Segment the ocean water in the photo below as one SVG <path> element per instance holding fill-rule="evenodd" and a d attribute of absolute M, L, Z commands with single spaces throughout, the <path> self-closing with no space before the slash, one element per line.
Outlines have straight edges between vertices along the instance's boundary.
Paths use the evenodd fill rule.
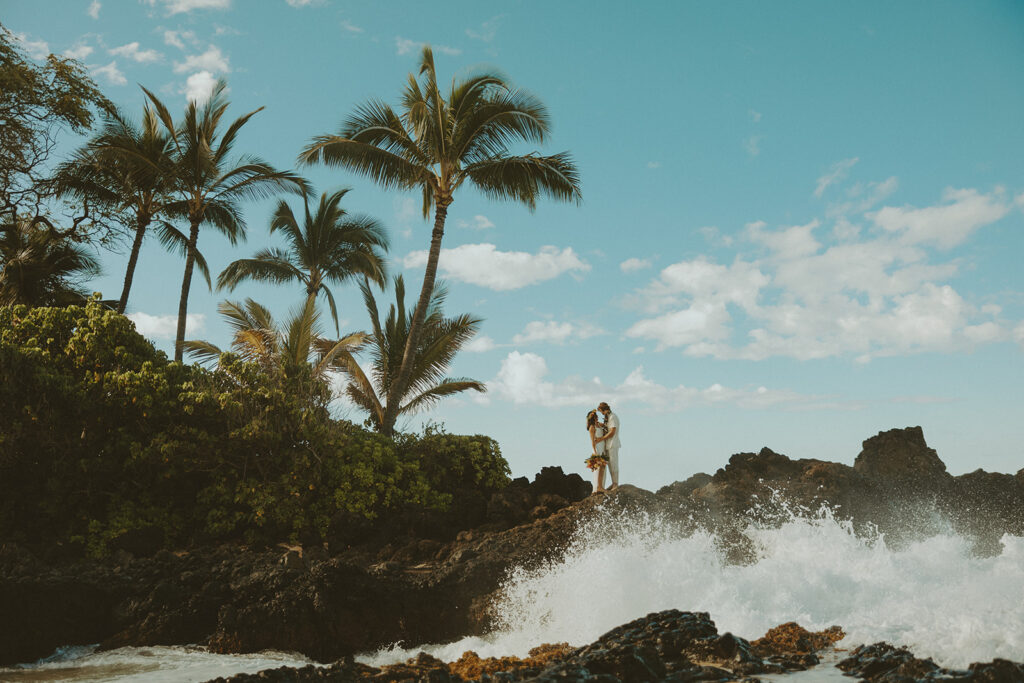
<path fill-rule="evenodd" d="M 49 657 L 32 664 L 8 668 L 0 668 L 0 680 L 4 683 L 74 681 L 136 683 L 196 683 L 239 673 L 255 673 L 264 669 L 285 666 L 299 667 L 312 663 L 301 655 L 269 651 L 248 655 L 225 655 L 213 654 L 201 647 L 129 647 L 97 653 L 95 646 L 62 648 Z"/>
<path fill-rule="evenodd" d="M 941 665 L 957 668 L 998 657 L 1024 662 L 1024 537 L 1003 536 L 1001 554 L 982 558 L 971 553 L 972 544 L 936 518 L 931 535 L 890 547 L 879 534 L 856 535 L 851 525 L 823 510 L 811 515 L 791 515 L 786 522 L 771 527 L 752 525 L 743 531 L 755 553 L 748 563 L 734 564 L 725 559 L 720 538 L 701 530 L 683 536 L 650 515 L 613 513 L 578 531 L 564 558 L 533 569 L 512 569 L 505 583 L 502 597 L 493 607 L 498 629 L 486 637 L 470 637 L 454 643 L 386 648 L 357 658 L 374 665 L 399 662 L 423 650 L 450 662 L 469 649 L 483 656 L 526 655 L 530 648 L 545 642 L 589 643 L 610 629 L 648 613 L 672 608 L 709 612 L 720 630 L 754 640 L 771 627 L 792 620 L 813 631 L 839 623 L 848 634 L 839 649 L 882 640 L 910 647 L 918 656 L 934 658 Z M 277 653 L 217 656 L 198 648 L 127 648 L 101 653 L 74 647 L 47 661 L 16 669 L 0 669 L 0 681 L 196 681 L 284 665 L 301 666 L 310 662 L 300 656 Z M 841 680 L 838 670 L 826 665 L 808 680 Z M 799 682 L 800 676 L 779 679 Z"/>
<path fill-rule="evenodd" d="M 730 564 L 723 556 L 720 539 L 702 530 L 685 537 L 670 534 L 658 519 L 643 514 L 611 516 L 580 531 L 563 559 L 532 570 L 514 570 L 506 583 L 503 597 L 493 608 L 501 628 L 488 637 L 412 649 L 387 648 L 364 658 L 368 663 L 394 662 L 423 649 L 447 661 L 472 648 L 482 656 L 525 655 L 531 647 L 543 642 L 589 643 L 610 629 L 648 613 L 671 608 L 709 612 L 719 629 L 753 640 L 775 625 L 793 620 L 814 631 L 841 624 L 848 636 L 837 647 L 846 648 L 882 640 L 910 647 L 916 654 L 953 668 L 998 657 L 1024 662 L 1024 538 L 1003 536 L 1001 555 L 981 558 L 971 553 L 972 543 L 935 519 L 936 534 L 891 549 L 880 535 L 857 536 L 849 523 L 836 520 L 826 509 L 810 516 L 794 517 L 774 528 L 752 525 L 744 531 L 755 547 L 756 560 L 748 564 Z"/>

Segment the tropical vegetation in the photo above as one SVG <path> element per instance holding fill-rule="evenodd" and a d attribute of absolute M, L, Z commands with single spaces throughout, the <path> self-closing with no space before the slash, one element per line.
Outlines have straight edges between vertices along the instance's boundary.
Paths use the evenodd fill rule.
<path fill-rule="evenodd" d="M 387 400 L 398 400 L 400 404 L 396 412 L 398 416 L 409 415 L 432 405 L 442 398 L 468 391 L 486 392 L 486 386 L 481 382 L 468 378 L 446 376 L 447 371 L 460 348 L 475 336 L 482 320 L 465 314 L 450 318 L 444 316 L 443 307 L 448 291 L 442 286 L 435 286 L 424 321 L 423 332 L 413 354 L 413 371 L 405 393 L 395 396 L 390 390 L 399 374 L 408 338 L 413 311 L 406 309 L 404 279 L 398 275 L 394 280 L 395 303 L 390 306 L 382 325 L 376 300 L 367 281 L 360 285 L 373 332 L 366 339 L 370 352 L 368 370 L 364 369 L 350 353 L 338 354 L 338 364 L 350 379 L 345 391 L 351 401 L 368 414 L 367 423 L 378 432 L 390 433 L 386 422 Z"/>
<path fill-rule="evenodd" d="M 92 254 L 66 236 L 60 236 L 54 228 L 45 223 L 35 223 L 28 219 L 20 218 L 10 224 L 0 226 L 0 306 L 23 304 L 34 306 L 59 306 L 82 301 L 87 297 L 81 282 L 99 274 L 99 264 Z"/>
<path fill-rule="evenodd" d="M 55 177 L 58 196 L 77 198 L 84 203 L 92 202 L 113 212 L 125 212 L 127 231 L 133 234 L 122 290 L 116 309 L 120 314 L 125 312 L 144 239 L 152 222 L 157 219 L 178 217 L 168 205 L 172 198 L 172 137 L 163 127 L 152 108 L 146 106 L 140 127 L 118 111 L 104 113 L 104 127 L 69 160 L 58 167 Z M 161 241 L 172 244 L 179 240 L 180 233 L 164 220 L 159 224 Z"/>
<path fill-rule="evenodd" d="M 235 289 L 242 281 L 251 280 L 281 284 L 297 282 L 302 284 L 308 298 L 314 298 L 322 292 L 327 299 L 335 326 L 338 332 L 338 315 L 334 296 L 327 283 L 341 284 L 361 276 L 383 285 L 385 273 L 383 254 L 388 248 L 388 240 L 383 227 L 372 217 L 350 215 L 341 206 L 341 201 L 349 190 L 343 189 L 330 194 L 322 194 L 315 213 L 311 213 L 308 196 L 304 196 L 304 212 L 301 227 L 290 205 L 283 200 L 278 204 L 270 224 L 270 233 L 280 232 L 289 244 L 286 250 L 274 248 L 260 250 L 252 258 L 233 261 L 218 277 L 218 288 Z"/>
<path fill-rule="evenodd" d="M 547 109 L 535 96 L 516 88 L 497 73 L 482 73 L 454 81 L 447 93 L 441 93 L 431 47 L 423 47 L 418 79 L 411 75 L 401 98 L 401 114 L 382 101 L 372 100 L 360 106 L 347 118 L 337 135 L 319 135 L 301 152 L 300 161 L 341 167 L 370 178 L 386 189 L 419 190 L 425 218 L 434 209 L 434 222 L 423 281 L 413 313 L 398 370 L 388 387 L 381 428 L 386 433 L 392 432 L 417 366 L 415 360 L 434 288 L 447 215 L 456 191 L 467 182 L 490 198 L 520 202 L 533 209 L 538 198 L 547 197 L 562 201 L 579 201 L 582 193 L 577 169 L 569 153 L 516 155 L 508 149 L 513 142 L 544 143 L 551 128 Z"/>
<path fill-rule="evenodd" d="M 427 270 L 415 305 L 406 307 L 404 278 L 392 278 L 394 301 L 382 317 L 373 288 L 387 286 L 387 233 L 376 219 L 348 211 L 349 189 L 315 195 L 306 180 L 250 154 L 237 154 L 241 132 L 260 108 L 229 121 L 225 82 L 218 82 L 207 101 L 190 101 L 178 120 L 150 89 L 138 124 L 104 97 L 78 61 L 51 56 L 41 64 L 28 57 L 8 30 L 0 27 L 0 259 L 0 539 L 74 554 L 177 547 L 207 541 L 242 540 L 250 543 L 352 541 L 355 530 L 414 511 L 458 516 L 461 504 L 486 509 L 486 496 L 508 483 L 509 467 L 489 437 L 452 435 L 433 425 L 418 434 L 397 432 L 395 422 L 458 393 L 487 390 L 482 381 L 448 375 L 458 351 L 478 332 L 482 320 L 468 314 L 445 316 L 446 287 L 435 278 L 446 218 L 455 193 L 467 181 L 492 198 L 518 200 L 532 209 L 539 197 L 579 201 L 578 173 L 569 155 L 513 154 L 510 144 L 545 142 L 551 124 L 543 104 L 493 73 L 459 80 L 442 96 L 429 47 L 422 54 L 419 78 L 411 76 L 399 114 L 375 100 L 356 110 L 338 136 L 319 136 L 300 154 L 302 163 L 324 162 L 369 176 L 387 189 L 419 189 L 425 214 L 435 213 Z M 232 332 L 230 347 L 184 338 L 189 298 L 195 268 L 212 288 L 210 269 L 198 246 L 201 233 L 220 232 L 234 246 L 247 236 L 242 202 L 283 193 L 302 196 L 301 210 L 279 199 L 268 228 L 285 243 L 232 262 L 217 277 L 218 288 L 233 291 L 248 283 L 301 286 L 302 301 L 282 323 L 253 298 L 222 302 L 218 310 Z M 127 316 L 143 246 L 152 234 L 184 258 L 173 360 L 144 339 Z M 110 301 L 88 291 L 89 280 L 99 274 L 98 250 L 124 247 L 128 254 L 119 298 Z M 336 290 L 358 282 L 371 331 L 341 332 Z M 61 162 L 53 157 L 61 134 L 87 135 L 80 148 Z M 340 395 L 367 417 L 363 427 L 337 416 Z M 335 334 L 327 335 L 318 305 L 326 299 Z"/>
<path fill-rule="evenodd" d="M 226 95 L 226 82 L 220 80 L 202 107 L 194 99 L 187 105 L 182 123 L 176 125 L 167 107 L 149 90 L 143 89 L 173 143 L 173 163 L 170 180 L 177 198 L 168 204 L 167 210 L 185 216 L 189 225 L 188 236 L 177 235 L 173 243 L 182 247 L 185 263 L 179 304 L 174 360 L 182 360 L 188 301 L 194 267 L 198 265 L 208 284 L 210 280 L 208 267 L 197 249 L 200 227 L 208 226 L 222 233 L 233 245 L 245 239 L 246 227 L 238 204 L 242 199 L 263 198 L 281 190 L 305 192 L 306 182 L 290 171 L 278 171 L 256 156 L 244 156 L 237 160 L 230 159 L 239 131 L 262 107 L 237 118 L 222 130 L 221 122 L 229 105 Z M 143 160 L 130 147 L 110 146 L 109 151 L 132 159 Z"/>

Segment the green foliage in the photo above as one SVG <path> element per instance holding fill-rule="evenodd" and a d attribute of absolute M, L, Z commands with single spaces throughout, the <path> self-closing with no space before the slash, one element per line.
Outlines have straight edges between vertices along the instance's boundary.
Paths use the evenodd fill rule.
<path fill-rule="evenodd" d="M 216 370 L 173 363 L 136 332 L 131 321 L 93 301 L 82 307 L 28 309 L 25 305 L 0 309 L 0 522 L 0 537 L 31 545 L 78 542 L 94 555 L 122 546 L 132 534 L 155 536 L 165 548 L 232 537 L 262 544 L 282 540 L 321 541 L 335 517 L 378 519 L 409 505 L 444 508 L 454 492 L 469 485 L 493 489 L 507 480 L 508 469 L 495 443 L 485 437 L 460 437 L 431 430 L 423 435 L 392 439 L 329 417 L 324 401 L 295 390 L 295 383 L 311 382 L 311 376 L 270 374 L 258 365 L 224 353 Z"/>
<path fill-rule="evenodd" d="M 383 433 L 391 434 L 415 380 L 421 340 L 427 333 L 425 324 L 434 290 L 448 209 L 457 190 L 467 182 L 492 199 L 518 201 L 533 210 L 539 197 L 579 203 L 582 196 L 578 170 L 569 152 L 547 155 L 532 152 L 524 155 L 514 154 L 511 148 L 516 143 L 544 142 L 550 129 L 550 116 L 542 102 L 527 92 L 514 87 L 501 74 L 484 72 L 451 81 L 450 89 L 442 93 L 431 48 L 423 46 L 418 75 L 409 74 L 398 111 L 378 99 L 359 105 L 346 119 L 337 135 L 317 135 L 300 154 L 300 162 L 341 167 L 369 178 L 384 188 L 418 189 L 422 192 L 424 218 L 434 209 L 434 224 L 420 293 L 409 322 L 405 345 L 396 371 L 377 405 L 363 404 Z M 430 402 L 438 395 L 426 394 L 424 400 Z"/>
<path fill-rule="evenodd" d="M 112 105 L 99 91 L 85 66 L 75 60 L 50 55 L 40 64 L 30 58 L 10 31 L 0 23 L 0 164 L 0 224 L 13 224 L 19 217 L 34 221 L 47 219 L 49 200 L 53 198 L 53 187 L 48 177 L 51 155 L 57 144 L 59 133 L 66 129 L 80 134 L 91 128 L 96 110 L 111 111 Z M 81 232 L 89 223 L 76 221 L 75 229 Z"/>
<path fill-rule="evenodd" d="M 218 287 L 232 290 L 243 281 L 251 280 L 281 284 L 297 282 L 302 284 L 308 297 L 317 297 L 321 291 L 328 301 L 336 332 L 340 333 L 336 303 L 328 282 L 342 283 L 361 276 L 383 285 L 385 270 L 382 252 L 388 250 L 388 239 L 382 226 L 371 217 L 350 215 L 339 203 L 349 190 L 343 189 L 330 194 L 322 193 L 316 212 L 311 212 L 308 194 L 304 196 L 304 219 L 301 226 L 287 201 L 280 201 L 271 221 L 270 232 L 282 234 L 288 245 L 286 249 L 262 249 L 251 258 L 233 261 L 218 277 Z"/>
<path fill-rule="evenodd" d="M 83 302 L 87 295 L 79 285 L 80 279 L 97 276 L 100 271 L 98 262 L 87 250 L 52 228 L 23 219 L 19 219 L 12 223 L 0 226 L 0 307 L 18 304 L 39 305 L 60 305 Z"/>
<path fill-rule="evenodd" d="M 453 435 L 446 432 L 440 427 L 432 425 L 426 428 L 422 436 L 404 437 L 407 446 L 419 464 L 431 486 L 439 491 L 451 493 L 461 489 L 474 489 L 489 493 L 504 487 L 509 482 L 510 472 L 507 461 L 502 457 L 498 442 L 484 435 Z"/>
<path fill-rule="evenodd" d="M 406 390 L 396 395 L 392 389 L 401 371 L 414 311 L 406 311 L 404 279 L 399 275 L 394 278 L 395 304 L 390 305 L 387 316 L 382 324 L 377 303 L 367 281 L 361 285 L 365 305 L 374 332 L 365 339 L 370 358 L 364 369 L 350 352 L 339 353 L 337 366 L 351 379 L 345 391 L 353 403 L 368 414 L 366 424 L 385 434 L 390 432 L 386 418 L 388 400 L 401 401 L 397 415 L 411 414 L 428 407 L 444 398 L 471 390 L 486 393 L 486 384 L 470 378 L 446 376 L 447 371 L 460 349 L 477 334 L 481 320 L 467 314 L 451 318 L 445 317 L 443 307 L 448 292 L 442 285 L 434 288 L 421 335 L 410 360 L 413 368 Z"/>

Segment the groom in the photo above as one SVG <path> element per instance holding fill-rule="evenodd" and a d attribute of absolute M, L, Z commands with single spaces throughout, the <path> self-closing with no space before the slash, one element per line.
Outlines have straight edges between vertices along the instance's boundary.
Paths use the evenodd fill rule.
<path fill-rule="evenodd" d="M 609 469 L 611 476 L 611 485 L 607 490 L 615 490 L 618 486 L 619 472 L 618 459 L 620 443 L 620 425 L 618 416 L 611 411 L 610 407 L 605 401 L 598 405 L 598 411 L 602 413 L 605 419 L 606 434 L 599 440 L 605 442 L 605 452 L 609 460 Z"/>

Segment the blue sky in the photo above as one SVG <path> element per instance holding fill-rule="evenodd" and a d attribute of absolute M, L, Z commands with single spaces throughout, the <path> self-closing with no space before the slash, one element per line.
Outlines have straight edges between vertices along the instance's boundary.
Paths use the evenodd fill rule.
<path fill-rule="evenodd" d="M 448 311 L 485 317 L 482 332 L 452 371 L 488 382 L 487 396 L 450 401 L 418 419 L 442 420 L 450 431 L 496 436 L 517 476 L 553 463 L 578 472 L 589 449 L 583 425 L 586 409 L 606 399 L 622 417 L 622 480 L 651 488 L 725 465 L 731 453 L 761 449 L 852 463 L 864 438 L 893 427 L 919 425 L 954 474 L 983 468 L 1013 472 L 1024 466 L 1024 284 L 1019 265 L 1024 248 L 1024 4 L 1017 2 L 527 2 L 361 3 L 336 0 L 5 0 L 3 22 L 38 56 L 50 51 L 80 57 L 108 96 L 137 117 L 144 84 L 179 113 L 189 96 L 202 97 L 216 77 L 228 79 L 233 116 L 266 106 L 243 130 L 238 147 L 288 169 L 311 136 L 332 132 L 354 106 L 374 96 L 394 103 L 424 41 L 433 44 L 442 79 L 494 66 L 547 103 L 555 126 L 546 152 L 570 150 L 582 171 L 583 205 L 539 204 L 535 213 L 463 190 L 450 210 L 440 271 L 451 287 Z M 415 195 L 384 191 L 344 171 L 315 167 L 301 170 L 320 190 L 351 186 L 345 207 L 380 218 L 391 234 L 391 269 L 417 281 L 430 234 Z M 169 351 L 182 264 L 153 242 L 144 249 L 129 312 L 159 346 Z M 246 204 L 249 240 L 237 250 L 210 233 L 199 242 L 214 272 L 266 245 L 271 201 Z M 224 296 L 194 281 L 190 336 L 228 343 L 215 306 Z M 302 298 L 298 290 L 244 285 L 232 297 L 262 300 L 283 318 Z M 339 301 L 345 330 L 368 327 L 357 292 L 344 288 Z M 106 275 L 93 286 L 111 297 L 119 291 L 125 257 L 105 255 Z"/>

